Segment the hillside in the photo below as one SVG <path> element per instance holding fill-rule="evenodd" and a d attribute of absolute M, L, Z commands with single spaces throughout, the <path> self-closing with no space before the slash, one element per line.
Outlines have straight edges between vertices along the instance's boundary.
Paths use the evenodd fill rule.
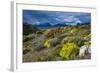
<path fill-rule="evenodd" d="M 91 38 L 91 25 L 85 25 L 71 26 L 59 27 L 44 29 L 39 29 L 36 27 L 34 27 L 30 25 L 25 25 L 24 23 L 23 28 L 24 28 L 23 33 L 24 33 L 23 36 L 23 62 L 30 62 L 47 61 L 51 61 L 68 60 L 73 60 L 86 59 L 90 59 L 91 57 L 91 53 L 87 52 L 86 51 L 85 55 L 80 57 L 79 55 L 80 49 L 83 46 L 91 46 L 91 42 L 90 44 Z"/>

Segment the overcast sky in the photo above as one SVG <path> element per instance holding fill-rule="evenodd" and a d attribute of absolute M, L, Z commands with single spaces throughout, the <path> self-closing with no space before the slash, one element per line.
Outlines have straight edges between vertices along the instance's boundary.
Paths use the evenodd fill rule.
<path fill-rule="evenodd" d="M 75 23 L 79 22 L 80 23 L 91 22 L 91 14 L 90 13 L 78 12 L 68 12 L 54 11 L 46 11 L 32 10 L 23 10 L 23 22 L 26 22 L 34 25 L 34 24 L 49 23 L 53 25 L 53 24 L 62 23 L 62 22 L 67 23 Z"/>

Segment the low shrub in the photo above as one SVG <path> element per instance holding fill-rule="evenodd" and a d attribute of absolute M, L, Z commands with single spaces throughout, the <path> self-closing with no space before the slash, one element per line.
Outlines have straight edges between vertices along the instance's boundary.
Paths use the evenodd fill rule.
<path fill-rule="evenodd" d="M 75 36 L 73 37 L 67 37 L 63 38 L 61 42 L 62 44 L 69 43 L 76 43 L 77 45 L 81 44 L 82 40 L 82 38 Z"/>
<path fill-rule="evenodd" d="M 51 46 L 49 42 L 50 42 L 50 39 L 49 39 L 45 41 L 44 44 L 45 47 L 48 48 Z"/>
<path fill-rule="evenodd" d="M 53 47 L 60 43 L 60 39 L 56 38 L 51 38 L 53 39 L 48 39 L 44 42 L 44 46 L 47 48 Z"/>
<path fill-rule="evenodd" d="M 23 54 L 26 54 L 32 50 L 28 49 L 24 49 L 23 52 Z"/>
<path fill-rule="evenodd" d="M 44 49 L 45 47 L 42 43 L 38 43 L 38 44 L 34 46 L 33 51 L 36 50 L 34 51 L 39 51 Z"/>
<path fill-rule="evenodd" d="M 77 58 L 79 50 L 79 47 L 74 43 L 67 43 L 65 44 L 64 44 L 59 53 L 60 56 L 64 59 L 69 59 L 67 60 L 72 59 L 73 59 Z"/>
<path fill-rule="evenodd" d="M 90 44 L 87 40 L 86 42 L 85 40 L 84 45 L 90 45 Z"/>
<path fill-rule="evenodd" d="M 31 35 L 23 36 L 23 42 L 26 42 L 31 40 L 35 38 L 34 34 L 29 34 Z"/>

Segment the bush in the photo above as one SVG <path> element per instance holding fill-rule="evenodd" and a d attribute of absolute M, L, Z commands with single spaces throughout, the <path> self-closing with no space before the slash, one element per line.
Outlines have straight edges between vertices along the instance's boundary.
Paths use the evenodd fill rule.
<path fill-rule="evenodd" d="M 47 48 L 51 47 L 50 46 L 50 42 L 49 44 L 50 39 L 49 39 L 45 41 L 44 46 Z"/>
<path fill-rule="evenodd" d="M 75 37 L 67 37 L 63 38 L 61 42 L 62 44 L 69 43 L 77 43 L 75 44 L 80 45 L 82 42 L 83 41 L 81 37 L 73 36 Z"/>
<path fill-rule="evenodd" d="M 91 42 L 86 41 L 85 40 L 84 45 L 88 45 L 89 47 L 90 43 Z"/>
<path fill-rule="evenodd" d="M 91 34 L 88 34 L 87 37 L 88 41 L 91 40 Z"/>
<path fill-rule="evenodd" d="M 23 38 L 23 42 L 26 42 L 31 40 L 35 38 L 35 36 L 31 35 L 33 36 L 27 36 Z"/>
<path fill-rule="evenodd" d="M 39 30 L 41 31 L 37 31 L 35 35 L 37 36 L 35 37 L 37 37 L 43 34 L 44 32 L 44 30 Z"/>
<path fill-rule="evenodd" d="M 27 38 L 23 39 L 23 42 L 26 42 L 32 39 L 33 38 Z"/>
<path fill-rule="evenodd" d="M 23 52 L 23 54 L 26 54 L 32 50 L 28 49 L 24 49 Z"/>
<path fill-rule="evenodd" d="M 76 59 L 78 57 L 79 47 L 74 43 L 67 43 L 65 44 L 64 44 L 60 51 L 59 55 L 64 59 Z"/>
<path fill-rule="evenodd" d="M 71 31 L 71 33 L 78 33 L 79 29 L 77 28 L 73 28 Z"/>
<path fill-rule="evenodd" d="M 35 45 L 33 49 L 33 51 L 40 51 L 44 49 L 45 48 L 43 44 L 44 43 L 39 43 Z"/>
<path fill-rule="evenodd" d="M 62 39 L 61 43 L 64 44 L 67 42 L 68 42 L 69 38 L 67 37 L 66 37 Z"/>
<path fill-rule="evenodd" d="M 23 23 L 23 35 L 28 35 L 33 33 L 37 33 L 35 32 L 39 30 L 36 26 L 31 25 L 33 24 Z"/>
<path fill-rule="evenodd" d="M 44 44 L 45 47 L 48 48 L 53 47 L 60 43 L 60 40 L 57 38 L 53 38 L 51 39 L 47 39 Z"/>

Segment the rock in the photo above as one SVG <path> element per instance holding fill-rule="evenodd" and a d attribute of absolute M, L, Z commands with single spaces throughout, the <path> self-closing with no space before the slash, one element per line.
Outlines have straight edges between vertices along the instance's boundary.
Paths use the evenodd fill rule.
<path fill-rule="evenodd" d="M 86 45 L 82 46 L 81 45 L 79 52 L 79 56 L 81 57 L 86 56 L 84 55 L 88 53 L 88 48 L 90 48 Z"/>

